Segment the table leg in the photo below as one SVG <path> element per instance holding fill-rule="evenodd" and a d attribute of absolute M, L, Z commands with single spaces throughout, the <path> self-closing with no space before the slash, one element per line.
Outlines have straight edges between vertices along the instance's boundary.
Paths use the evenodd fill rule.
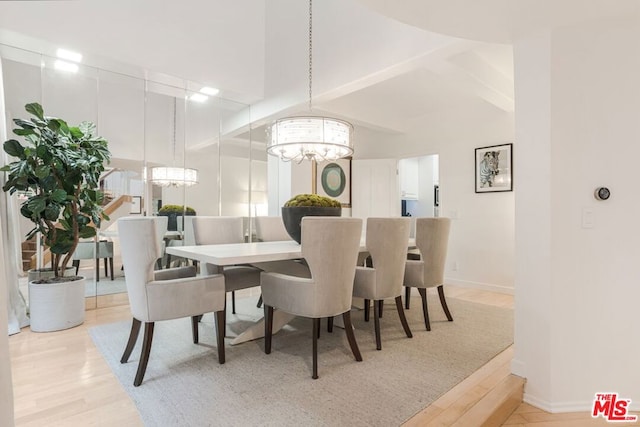
<path fill-rule="evenodd" d="M 264 317 L 229 342 L 231 345 L 235 345 L 264 337 Z M 273 321 L 273 332 L 275 333 L 297 316 L 278 310 L 274 310 Z"/>

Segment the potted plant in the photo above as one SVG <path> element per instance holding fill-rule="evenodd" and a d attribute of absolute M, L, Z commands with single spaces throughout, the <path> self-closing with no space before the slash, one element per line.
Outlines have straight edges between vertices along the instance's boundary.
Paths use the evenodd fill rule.
<path fill-rule="evenodd" d="M 3 191 L 11 193 L 20 192 L 28 196 L 21 206 L 20 213 L 35 225 L 27 234 L 28 239 L 41 232 L 44 245 L 49 248 L 52 255 L 51 262 L 54 278 L 29 282 L 29 293 L 31 329 L 38 332 L 58 330 L 80 325 L 84 320 L 84 307 L 85 279 L 78 276 L 65 276 L 73 255 L 80 239 L 94 237 L 102 219 L 108 219 L 101 206 L 103 195 L 98 189 L 100 176 L 111 156 L 105 139 L 95 136 L 95 124 L 83 121 L 78 127 L 71 127 L 62 119 L 45 116 L 41 104 L 31 103 L 24 107 L 33 117 L 27 120 L 13 119 L 17 127 L 12 133 L 25 138 L 25 146 L 15 139 L 6 140 L 3 146 L 4 152 L 18 159 L 0 169 L 8 174 Z"/>
<path fill-rule="evenodd" d="M 177 217 L 180 216 L 196 216 L 196 211 L 192 208 L 188 206 L 174 205 L 169 204 L 161 207 L 158 212 L 159 216 L 168 216 L 168 222 L 167 231 L 177 231 L 177 224 L 178 226 Z M 182 229 L 184 229 L 184 225 L 182 222 Z"/>
<path fill-rule="evenodd" d="M 292 239 L 299 243 L 301 242 L 301 221 L 304 216 L 341 216 L 341 204 L 336 200 L 315 194 L 299 194 L 286 202 L 282 209 L 282 217 L 285 228 Z"/>

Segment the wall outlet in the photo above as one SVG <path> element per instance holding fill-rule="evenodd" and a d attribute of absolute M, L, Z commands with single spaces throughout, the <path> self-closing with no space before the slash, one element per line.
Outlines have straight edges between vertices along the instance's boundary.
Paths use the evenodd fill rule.
<path fill-rule="evenodd" d="M 452 264 L 452 271 L 458 271 L 458 265 L 457 261 L 454 261 Z"/>

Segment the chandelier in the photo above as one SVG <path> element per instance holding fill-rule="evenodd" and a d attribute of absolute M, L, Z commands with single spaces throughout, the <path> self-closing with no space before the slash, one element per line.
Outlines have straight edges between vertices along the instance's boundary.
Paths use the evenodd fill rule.
<path fill-rule="evenodd" d="M 197 171 L 196 169 L 176 167 L 166 167 L 153 167 L 151 170 L 151 180 L 153 184 L 164 186 L 191 186 L 198 183 Z"/>
<path fill-rule="evenodd" d="M 156 185 L 167 187 L 170 186 L 191 186 L 198 183 L 198 171 L 195 169 L 170 166 L 172 167 L 160 166 L 162 167 L 153 167 L 151 170 L 151 182 Z M 173 158 L 175 161 L 176 139 L 176 98 L 174 98 L 173 113 L 173 138 L 172 142 L 173 154 Z"/>
<path fill-rule="evenodd" d="M 352 140 L 353 126 L 348 122 L 333 118 L 313 116 L 298 116 L 282 118 L 272 123 L 269 130 L 269 136 L 267 144 L 267 152 L 271 155 L 280 157 L 283 161 L 295 161 L 299 163 L 306 159 L 318 161 L 335 160 L 352 155 L 354 150 Z M 312 0 L 309 0 L 309 111 L 311 112 L 312 106 Z"/>

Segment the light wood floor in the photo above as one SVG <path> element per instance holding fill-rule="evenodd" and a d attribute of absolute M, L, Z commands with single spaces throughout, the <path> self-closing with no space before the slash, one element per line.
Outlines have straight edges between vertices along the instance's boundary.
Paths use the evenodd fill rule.
<path fill-rule="evenodd" d="M 14 391 L 16 426 L 110 426 L 114 425 L 131 426 L 142 425 L 135 406 L 121 386 L 94 345 L 88 333 L 90 327 L 101 324 L 130 319 L 128 305 L 86 311 L 86 320 L 83 325 L 69 330 L 44 334 L 32 333 L 27 327 L 20 333 L 9 338 Z M 448 426 L 467 410 L 477 394 L 485 392 L 509 375 L 513 349 L 510 347 L 406 423 L 407 426 L 439 425 Z M 587 413 L 571 414 L 549 414 L 523 403 L 504 425 L 540 427 L 599 425 Z M 513 308 L 513 296 L 448 286 L 447 296 L 503 307 Z M 412 300 L 414 304 L 419 304 L 417 293 Z"/>

